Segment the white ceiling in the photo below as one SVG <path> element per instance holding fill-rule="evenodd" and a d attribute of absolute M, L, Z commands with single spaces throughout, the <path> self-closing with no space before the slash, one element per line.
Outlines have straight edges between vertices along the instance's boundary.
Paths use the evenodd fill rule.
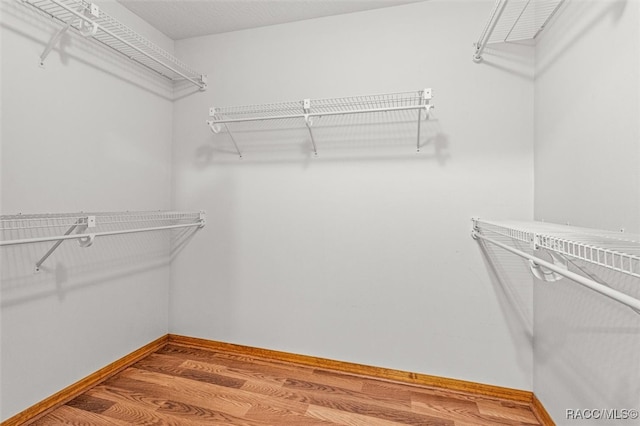
<path fill-rule="evenodd" d="M 172 39 L 177 40 L 192 37 L 226 32 L 316 18 L 418 2 L 426 0 L 119 0 L 120 3 Z"/>

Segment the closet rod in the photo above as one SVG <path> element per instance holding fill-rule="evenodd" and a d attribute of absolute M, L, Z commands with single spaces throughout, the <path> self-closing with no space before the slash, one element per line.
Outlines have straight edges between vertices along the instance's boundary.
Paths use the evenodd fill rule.
<path fill-rule="evenodd" d="M 110 36 L 141 54 L 151 60 L 182 77 L 204 90 L 208 86 L 205 84 L 197 81 L 183 73 L 177 70 L 149 54 L 101 25 L 93 21 L 79 12 L 71 8 L 57 0 L 49 0 L 52 2 L 65 9 L 91 25 L 95 28 L 98 28 Z"/>
<path fill-rule="evenodd" d="M 480 234 L 477 230 L 472 230 L 472 238 L 479 239 L 486 241 L 514 254 L 527 259 L 554 272 L 570 279 L 582 285 L 611 299 L 628 306 L 640 315 L 640 300 L 633 297 L 575 273 L 558 267 L 552 263 L 546 261 L 522 251 L 509 246 L 493 239 Z"/>
<path fill-rule="evenodd" d="M 141 228 L 126 230 L 112 231 L 108 231 L 96 233 L 91 233 L 57 236 L 34 238 L 2 241 L 0 241 L 0 246 L 14 245 L 53 241 L 59 241 L 73 239 L 85 239 L 89 237 L 116 235 L 153 231 L 160 230 L 173 229 L 189 227 L 200 227 L 204 226 L 204 222 L 201 220 L 195 223 L 175 225 L 170 225 L 154 227 Z"/>
<path fill-rule="evenodd" d="M 425 105 L 400 106 L 396 107 L 383 107 L 379 108 L 344 111 L 318 112 L 305 114 L 299 114 L 285 115 L 248 118 L 244 118 L 220 120 L 212 120 L 212 124 L 241 122 L 275 120 L 282 119 L 295 118 L 316 117 L 340 115 L 380 112 L 385 112 L 407 110 L 424 109 L 428 111 L 432 106 L 427 104 Z"/>

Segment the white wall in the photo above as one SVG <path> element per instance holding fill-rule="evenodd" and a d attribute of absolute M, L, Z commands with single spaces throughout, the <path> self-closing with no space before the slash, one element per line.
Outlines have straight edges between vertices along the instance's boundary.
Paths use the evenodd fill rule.
<path fill-rule="evenodd" d="M 492 7 L 492 1 L 431 1 L 422 3 L 175 42 L 178 55 L 210 76 L 209 91 L 176 101 L 174 113 L 174 195 L 177 209 L 207 209 L 208 225 L 173 264 L 170 297 L 170 330 L 174 333 L 525 389 L 532 389 L 531 296 L 530 280 L 524 283 L 525 322 L 518 318 L 483 262 L 482 252 L 470 236 L 470 217 L 531 219 L 533 210 L 533 52 L 531 46 L 517 45 L 491 50 L 481 66 L 471 61 L 473 45 Z M 424 89 L 434 89 L 437 120 L 425 124 L 422 154 L 415 154 L 414 113 L 407 123 L 391 124 L 377 117 L 368 126 L 355 119 L 324 128 L 316 124 L 320 157 L 312 158 L 306 129 L 245 128 L 235 134 L 246 155 L 239 161 L 226 134 L 213 135 L 204 123 L 210 106 L 224 106 Z"/>
<path fill-rule="evenodd" d="M 570 1 L 565 4 L 553 23 L 545 30 L 536 48 L 535 124 L 535 219 L 581 226 L 640 233 L 640 1 L 606 1 Z M 593 293 L 567 280 L 554 284 L 535 284 L 535 362 L 534 391 L 558 424 L 581 424 L 566 418 L 566 408 L 637 408 L 640 400 L 640 316 L 621 305 Z M 587 266 L 586 273 L 632 295 L 640 298 L 640 283 L 638 279 Z M 636 421 L 607 421 L 606 424 L 640 424 Z"/>
<path fill-rule="evenodd" d="M 39 56 L 49 39 L 59 27 L 16 1 L 3 1 L 1 22 L 2 52 L 2 122 L 1 192 L 2 214 L 92 211 L 151 210 L 170 209 L 172 113 L 171 87 L 145 70 L 75 35 L 64 36 L 61 50 L 57 47 L 47 59 L 45 68 L 39 68 Z M 166 333 L 168 329 L 167 300 L 170 274 L 168 265 L 168 235 L 135 235 L 100 239 L 89 249 L 82 249 L 73 243 L 65 243 L 47 260 L 41 273 L 33 274 L 33 263 L 50 248 L 48 243 L 2 248 L 1 287 L 1 418 L 5 419 Z M 173 43 L 116 3 L 105 3 L 104 8 L 140 29 L 168 49 Z"/>
<path fill-rule="evenodd" d="M 640 149 L 638 143 L 640 136 L 639 56 L 638 0 L 572 1 L 563 8 L 556 21 L 543 35 L 537 46 L 536 85 L 535 215 L 538 220 L 614 230 L 624 229 L 628 232 L 640 233 Z"/>

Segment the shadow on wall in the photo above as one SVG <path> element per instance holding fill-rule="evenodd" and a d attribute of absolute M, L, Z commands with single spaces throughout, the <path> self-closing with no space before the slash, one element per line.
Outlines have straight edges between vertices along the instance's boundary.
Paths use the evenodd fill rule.
<path fill-rule="evenodd" d="M 623 16 L 628 0 L 613 0 L 609 1 L 596 1 L 568 2 L 558 10 L 554 20 L 560 20 L 563 13 L 570 13 L 570 19 L 562 19 L 564 26 L 554 26 L 552 21 L 549 27 L 545 28 L 545 36 L 554 41 L 546 52 L 545 56 L 541 56 L 539 51 L 536 60 L 537 64 L 536 77 L 541 76 L 578 41 L 584 37 L 595 26 L 607 23 L 607 16 L 611 22 L 615 23 Z M 565 11 L 571 6 L 570 12 Z"/>
<path fill-rule="evenodd" d="M 595 26 L 605 23 L 608 16 L 613 22 L 619 21 L 623 14 L 628 0 L 610 0 L 612 1 L 568 2 L 558 10 L 552 21 L 544 30 L 544 36 L 554 40 L 552 47 L 545 56 L 534 57 L 538 65 L 535 71 L 535 78 L 543 75 L 550 66 L 565 54 L 567 50 Z M 534 46 L 535 40 L 524 40 L 490 44 L 485 48 L 480 66 L 488 66 L 496 69 L 527 80 L 533 80 L 534 55 L 521 48 L 522 45 Z M 571 7 L 571 19 L 562 19 L 563 27 L 554 25 L 554 21 L 558 21 L 568 7 Z"/>
<path fill-rule="evenodd" d="M 495 289 L 502 303 L 503 309 L 509 318 L 515 319 L 515 323 L 511 326 L 519 332 L 524 331 L 531 342 L 533 338 L 533 279 L 526 260 L 509 253 L 505 252 L 498 248 L 494 248 L 480 240 L 479 244 L 483 255 L 483 260 Z M 518 245 L 518 249 L 522 250 L 525 248 Z"/>
<path fill-rule="evenodd" d="M 311 128 L 313 139 L 303 120 L 298 118 L 266 121 L 231 123 L 218 134 L 211 133 L 208 137 L 210 143 L 199 147 L 195 154 L 195 165 L 199 168 L 205 168 L 213 164 L 237 163 L 239 156 L 235 146 L 242 152 L 242 162 L 291 162 L 323 160 L 339 161 L 362 160 L 381 160 L 414 158 L 418 160 L 434 160 L 443 167 L 450 158 L 448 137 L 442 131 L 438 119 L 432 116 L 429 120 L 422 119 L 419 124 L 417 111 L 390 111 L 370 114 L 316 117 Z M 314 155 L 313 141 L 316 145 L 318 156 Z M 418 140 L 418 126 L 420 126 L 420 132 Z"/>
<path fill-rule="evenodd" d="M 77 241 L 64 241 L 42 265 L 39 272 L 35 272 L 35 265 L 56 242 L 45 242 L 0 247 L 1 263 L 0 287 L 1 291 L 0 306 L 4 307 L 26 303 L 32 300 L 55 296 L 62 300 L 69 292 L 90 286 L 105 283 L 116 279 L 149 271 L 169 264 L 197 232 L 197 227 L 122 235 L 97 237 L 92 246 L 84 248 L 80 247 Z M 30 237 L 49 236 L 45 229 L 31 234 Z"/>
<path fill-rule="evenodd" d="M 637 357 L 640 352 L 640 314 L 625 306 L 596 293 L 566 278 L 553 282 L 544 282 L 532 276 L 528 261 L 481 241 L 480 245 L 486 266 L 513 336 L 526 335 L 531 345 L 527 350 L 535 349 L 534 392 L 540 392 L 545 402 L 556 406 L 556 414 L 573 407 L 635 407 L 640 396 L 640 364 Z M 568 265 L 570 270 L 640 299 L 640 279 L 615 271 L 595 266 L 582 261 L 569 259 Z M 532 252 L 528 245 L 514 241 L 507 237 L 495 237 L 502 242 L 546 260 L 549 255 L 544 251 Z M 571 395 L 571 400 L 566 400 L 566 395 Z"/>
<path fill-rule="evenodd" d="M 530 39 L 524 41 L 520 41 L 487 45 L 482 56 L 483 60 L 476 65 L 480 66 L 487 66 L 520 78 L 529 81 L 534 81 L 534 66 L 533 43 Z M 532 48 L 525 50 L 521 46 L 529 46 Z"/>
<path fill-rule="evenodd" d="M 519 361 L 530 372 L 532 368 L 533 336 L 533 279 L 526 260 L 478 240 L 478 244 L 482 254 L 483 260 L 509 329 L 512 339 L 517 342 Z M 505 239 L 504 237 L 496 236 L 495 239 Z M 517 248 L 527 250 L 522 247 Z"/>
<path fill-rule="evenodd" d="M 571 395 L 572 401 L 562 401 L 566 403 L 579 403 L 583 407 L 636 407 L 640 397 L 640 364 L 638 356 L 640 352 L 640 314 L 621 304 L 596 293 L 567 279 L 552 283 L 537 282 L 535 296 L 535 325 L 536 329 L 535 350 L 537 371 L 536 378 L 544 386 L 545 398 L 557 400 L 557 395 Z M 579 261 L 569 262 L 570 270 L 640 299 L 640 279 L 615 271 L 595 266 Z M 559 411 L 570 407 L 558 407 Z"/>

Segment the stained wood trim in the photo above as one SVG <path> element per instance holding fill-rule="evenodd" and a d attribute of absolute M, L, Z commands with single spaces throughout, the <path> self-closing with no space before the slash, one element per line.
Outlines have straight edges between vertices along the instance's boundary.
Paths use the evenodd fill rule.
<path fill-rule="evenodd" d="M 442 388 L 447 390 L 462 392 L 531 404 L 533 400 L 533 392 L 454 379 L 371 366 L 279 351 L 246 346 L 216 341 L 173 334 L 169 334 L 169 343 L 197 348 L 238 353 L 246 356 L 264 358 L 271 360 L 287 362 L 318 368 L 336 370 L 347 373 L 361 375 L 388 380 L 414 384 L 422 386 Z"/>
<path fill-rule="evenodd" d="M 148 355 L 157 351 L 166 345 L 169 339 L 169 335 L 165 335 L 159 338 L 121 358 L 73 384 L 2 422 L 0 426 L 16 426 L 33 421 L 62 405 L 128 367 Z"/>
<path fill-rule="evenodd" d="M 297 364 L 318 368 L 335 370 L 352 374 L 455 391 L 527 403 L 531 406 L 535 414 L 544 426 L 555 426 L 554 422 L 542 404 L 532 392 L 460 380 L 371 366 L 316 357 L 197 338 L 172 334 L 167 334 L 116 361 L 6 420 L 0 424 L 0 426 L 16 426 L 31 422 L 57 408 L 140 360 L 169 344 L 236 353 L 246 356 Z"/>
<path fill-rule="evenodd" d="M 534 413 L 538 418 L 543 425 L 548 426 L 555 426 L 555 423 L 538 398 L 533 393 L 532 398 L 531 406 Z"/>

